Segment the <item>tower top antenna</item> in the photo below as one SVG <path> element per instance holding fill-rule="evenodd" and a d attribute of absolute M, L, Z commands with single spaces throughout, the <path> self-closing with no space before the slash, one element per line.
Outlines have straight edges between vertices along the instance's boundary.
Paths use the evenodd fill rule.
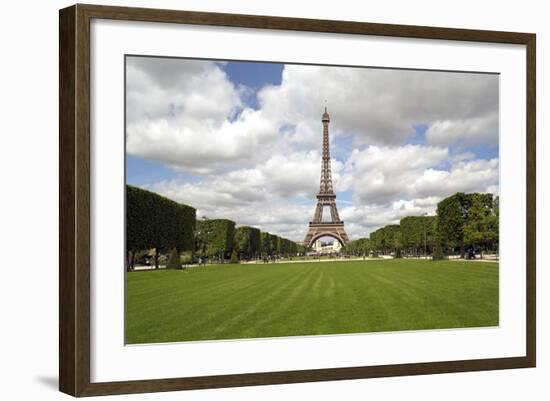
<path fill-rule="evenodd" d="M 329 116 L 327 109 L 327 107 L 325 104 L 324 112 L 322 116 L 322 121 L 324 122 L 328 122 L 330 121 Z M 326 104 L 326 99 L 325 102 Z"/>

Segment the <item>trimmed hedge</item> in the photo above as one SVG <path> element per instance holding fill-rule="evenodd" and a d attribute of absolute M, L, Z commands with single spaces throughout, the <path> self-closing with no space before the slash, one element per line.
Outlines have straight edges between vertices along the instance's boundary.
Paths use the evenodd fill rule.
<path fill-rule="evenodd" d="M 400 225 L 387 225 L 371 233 L 369 237 L 369 243 L 375 251 L 379 251 L 385 253 L 395 252 L 395 257 L 401 257 L 402 241 L 401 236 Z"/>
<path fill-rule="evenodd" d="M 268 232 L 261 232 L 261 250 L 262 256 L 271 256 L 277 253 L 277 236 Z"/>
<path fill-rule="evenodd" d="M 293 255 L 299 252 L 305 253 L 307 249 L 306 247 L 300 247 L 297 243 L 286 238 L 280 237 L 274 234 L 267 232 L 261 232 L 261 250 L 262 256 L 288 256 Z"/>
<path fill-rule="evenodd" d="M 370 239 L 366 238 L 359 238 L 359 239 L 351 241 L 346 244 L 342 250 L 343 253 L 347 255 L 360 256 L 368 256 L 372 249 L 372 245 Z"/>
<path fill-rule="evenodd" d="M 234 248 L 237 254 L 248 259 L 255 258 L 261 250 L 261 233 L 259 229 L 252 227 L 247 226 L 243 226 L 235 229 L 234 238 Z"/>
<path fill-rule="evenodd" d="M 457 193 L 444 199 L 437 204 L 438 227 L 442 248 L 461 248 L 461 253 L 464 253 L 464 228 L 467 218 L 467 213 L 471 203 L 471 198 L 468 194 L 462 193 Z"/>
<path fill-rule="evenodd" d="M 279 253 L 286 256 L 294 254 L 296 254 L 298 250 L 297 244 L 295 242 L 285 238 L 280 237 L 279 240 Z"/>
<path fill-rule="evenodd" d="M 189 206 L 178 203 L 149 191 L 128 185 L 126 185 L 126 241 L 127 251 L 132 252 L 151 249 L 164 250 L 175 248 L 180 252 L 194 249 L 194 235 L 196 210 Z"/>
<path fill-rule="evenodd" d="M 235 222 L 227 219 L 205 219 L 196 221 L 195 239 L 197 251 L 206 256 L 210 257 L 219 257 L 222 261 L 230 255 L 233 249 L 233 242 L 235 227 Z"/>
<path fill-rule="evenodd" d="M 459 192 L 440 201 L 437 206 L 436 216 L 411 216 L 402 218 L 399 225 L 388 225 L 380 228 L 370 234 L 368 244 L 369 248 L 375 252 L 389 253 L 393 251 L 399 258 L 403 249 L 408 254 L 423 254 L 425 246 L 428 252 L 433 254 L 433 260 L 444 258 L 448 250 L 455 253 L 458 249 L 463 256 L 467 246 L 480 250 L 498 250 L 499 230 L 498 220 L 499 212 L 499 198 L 489 193 L 463 193 Z M 344 252 L 351 254 L 357 254 L 368 245 L 360 242 L 364 239 L 360 239 L 348 244 Z"/>

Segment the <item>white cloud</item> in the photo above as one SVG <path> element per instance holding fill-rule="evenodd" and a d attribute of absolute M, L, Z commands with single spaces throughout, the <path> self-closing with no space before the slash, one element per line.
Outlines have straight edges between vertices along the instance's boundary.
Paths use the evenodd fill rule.
<path fill-rule="evenodd" d="M 348 160 L 346 166 L 346 172 L 353 184 L 355 200 L 356 204 L 384 204 L 404 199 L 419 199 L 448 196 L 456 192 L 488 191 L 491 186 L 498 186 L 499 179 L 498 159 L 486 160 L 469 160 L 468 154 L 458 158 L 458 162 L 452 164 L 449 171 L 438 165 L 443 164 L 447 165 L 450 161 L 447 148 L 415 145 L 406 145 L 399 147 L 384 147 L 370 146 L 362 151 L 354 150 Z"/>
<path fill-rule="evenodd" d="M 355 202 L 351 205 L 337 200 L 341 217 L 346 223 L 346 229 L 352 238 L 366 235 L 378 227 L 392 223 L 398 223 L 401 218 L 410 215 L 434 214 L 438 202 L 443 198 L 459 191 L 470 192 L 474 191 L 498 193 L 498 163 L 497 159 L 460 162 L 449 171 L 430 168 L 430 164 L 437 163 L 442 157 L 440 149 L 409 145 L 405 148 L 369 148 L 364 155 L 357 151 L 349 165 L 343 168 L 355 191 Z M 312 154 L 302 160 L 297 153 L 283 160 L 278 155 L 253 169 L 240 169 L 194 183 L 183 183 L 176 180 L 159 182 L 149 189 L 183 203 L 190 204 L 198 208 L 198 215 L 213 218 L 229 218 L 241 225 L 251 225 L 298 240 L 302 240 L 314 210 L 314 195 L 318 189 L 318 155 Z M 414 155 L 426 155 L 422 160 L 415 160 Z M 281 170 L 274 166 L 284 166 Z M 388 163 L 379 162 L 386 159 Z"/>
<path fill-rule="evenodd" d="M 211 218 L 227 218 L 235 221 L 239 225 L 249 225 L 297 240 L 303 240 L 307 227 L 307 223 L 313 212 L 313 206 L 310 202 L 304 203 L 289 202 L 287 198 L 281 197 L 272 192 L 267 191 L 264 184 L 266 179 L 258 170 L 244 170 L 237 173 L 232 173 L 214 180 L 193 184 L 183 183 L 176 181 L 165 181 L 157 183 L 149 189 L 182 203 L 190 204 L 196 207 L 198 218 L 206 217 Z"/>
<path fill-rule="evenodd" d="M 425 170 L 422 175 L 417 178 L 412 188 L 412 194 L 419 197 L 428 196 L 447 196 L 457 192 L 493 192 L 494 188 L 498 186 L 499 180 L 499 167 L 498 159 L 493 159 L 489 160 L 477 160 L 466 162 L 461 162 L 457 164 L 449 171 L 430 169 Z"/>
<path fill-rule="evenodd" d="M 238 90 L 228 81 L 225 73 L 217 64 L 212 62 L 164 58 L 128 57 L 126 75 L 127 117 L 129 125 L 138 124 L 146 120 L 150 121 L 163 120 L 175 123 L 186 122 L 185 126 L 200 127 L 205 126 L 218 127 L 224 122 L 229 114 L 241 105 Z"/>
<path fill-rule="evenodd" d="M 281 85 L 266 88 L 258 94 L 263 110 L 273 116 L 275 120 L 285 120 L 298 126 L 297 131 L 302 141 L 314 144 L 317 139 L 319 113 L 326 98 L 334 125 L 333 132 L 337 135 L 355 135 L 358 143 L 394 145 L 400 144 L 414 132 L 413 125 L 420 124 L 430 125 L 442 121 L 460 121 L 464 124 L 477 127 L 473 130 L 481 134 L 484 139 L 494 140 L 497 129 L 498 93 L 498 76 L 493 75 L 376 69 L 286 65 Z M 455 136 L 444 143 L 451 143 Z M 469 138 L 474 139 L 473 133 Z"/>
<path fill-rule="evenodd" d="M 426 132 L 426 139 L 431 144 L 441 146 L 447 146 L 456 143 L 463 145 L 468 145 L 485 143 L 492 145 L 498 144 L 498 116 L 495 112 L 485 116 L 472 118 L 464 120 L 438 120 L 433 123 Z"/>
<path fill-rule="evenodd" d="M 331 118 L 331 138 L 353 137 L 353 150 L 344 153 L 342 160 L 331 160 L 335 192 L 353 191 L 353 202 L 344 202 L 338 197 L 339 210 L 351 238 L 362 236 L 383 225 L 398 222 L 401 217 L 434 212 L 438 200 L 457 191 L 487 191 L 498 194 L 498 160 L 477 160 L 467 146 L 478 144 L 498 145 L 498 75 L 285 65 L 281 85 L 264 87 L 257 94 L 260 109 L 254 110 L 244 103 L 252 94 L 249 88 L 232 84 L 220 63 L 189 60 L 129 57 L 127 67 L 127 152 L 196 176 L 191 180 L 163 180 L 148 187 L 170 198 L 197 207 L 199 216 L 231 218 L 241 225 L 252 225 L 297 240 L 302 240 L 312 215 L 320 178 L 321 114 L 326 98 Z M 427 125 L 426 145 L 404 145 L 417 124 Z M 449 154 L 450 145 L 462 149 L 460 154 Z"/>
<path fill-rule="evenodd" d="M 415 145 L 408 145 L 399 147 L 385 147 L 371 146 L 361 151 L 357 149 L 353 150 L 347 162 L 347 171 L 353 178 L 354 193 L 356 202 L 362 204 L 381 204 L 389 202 L 401 197 L 412 197 L 414 193 L 414 186 L 416 181 L 427 169 L 435 166 L 447 160 L 448 152 L 446 148 L 440 148 Z"/>
<path fill-rule="evenodd" d="M 390 224 L 398 224 L 401 218 L 408 216 L 434 215 L 438 202 L 442 199 L 439 197 L 430 197 L 411 200 L 400 200 L 381 205 L 359 205 L 346 207 L 342 208 L 340 213 L 342 218 L 345 222 L 346 229 L 350 238 L 367 237 L 373 231 L 380 227 Z"/>
<path fill-rule="evenodd" d="M 263 163 L 251 168 L 243 168 L 220 174 L 211 175 L 193 183 L 176 180 L 158 182 L 150 188 L 180 202 L 190 204 L 208 211 L 211 213 L 218 209 L 234 208 L 244 204 L 247 208 L 256 203 L 265 203 L 264 208 L 269 207 L 269 203 L 278 199 L 287 203 L 297 197 L 312 200 L 318 189 L 320 155 L 313 151 L 305 154 L 297 153 L 286 155 L 275 155 Z"/>
<path fill-rule="evenodd" d="M 280 153 L 305 146 L 318 146 L 320 139 L 320 114 L 326 98 L 332 120 L 331 135 L 354 135 L 357 144 L 399 145 L 414 132 L 413 124 L 428 124 L 427 139 L 431 144 L 445 146 L 456 142 L 477 143 L 485 141 L 494 144 L 498 139 L 498 76 L 478 74 L 286 65 L 280 86 L 266 86 L 258 92 L 260 111 L 247 108 L 241 100 L 250 89 L 234 86 L 219 64 L 212 62 L 172 59 L 128 58 L 127 81 L 127 152 L 146 158 L 164 162 L 174 168 L 203 173 L 222 170 L 227 163 L 253 162 L 265 159 L 275 147 Z M 293 131 L 282 135 L 279 130 L 292 125 Z"/>
<path fill-rule="evenodd" d="M 128 58 L 127 75 L 127 148 L 128 153 L 148 159 L 162 162 L 177 169 L 204 174 L 222 170 L 230 163 L 245 163 L 252 156 L 257 155 L 277 139 L 279 129 L 251 109 L 244 109 L 240 99 L 240 89 L 231 83 L 218 64 L 211 62 L 170 59 L 139 58 Z"/>

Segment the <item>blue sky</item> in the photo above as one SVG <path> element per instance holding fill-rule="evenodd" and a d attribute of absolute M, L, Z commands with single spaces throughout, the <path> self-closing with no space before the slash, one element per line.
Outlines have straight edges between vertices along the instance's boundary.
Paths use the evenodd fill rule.
<path fill-rule="evenodd" d="M 222 66 L 230 81 L 236 85 L 243 85 L 252 90 L 252 96 L 245 97 L 244 100 L 247 106 L 256 109 L 259 107 L 255 94 L 266 85 L 280 85 L 284 65 L 277 63 L 264 63 L 248 62 L 232 61 Z"/>
<path fill-rule="evenodd" d="M 237 86 L 242 85 L 252 90 L 251 96 L 243 96 L 243 100 L 246 106 L 254 109 L 258 109 L 258 104 L 255 94 L 263 87 L 269 85 L 280 85 L 281 81 L 284 64 L 276 63 L 265 63 L 234 61 L 220 63 L 220 67 L 225 71 L 230 81 Z M 126 179 L 128 184 L 143 187 L 152 185 L 156 182 L 164 180 L 181 179 L 187 181 L 191 181 L 195 178 L 192 175 L 176 171 L 168 167 L 161 161 L 156 161 L 148 160 L 132 154 L 126 154 Z"/>
<path fill-rule="evenodd" d="M 232 218 L 239 225 L 250 225 L 298 240 L 304 235 L 311 217 L 319 183 L 322 128 L 320 119 L 325 103 L 329 110 L 333 177 L 340 212 L 351 237 L 363 236 L 382 225 L 396 222 L 405 215 L 433 213 L 438 200 L 457 191 L 489 191 L 498 194 L 498 76 L 475 74 L 292 65 L 250 62 L 218 62 L 195 60 L 130 57 L 127 61 L 127 150 L 126 163 L 127 183 L 152 190 L 197 208 L 199 216 Z"/>

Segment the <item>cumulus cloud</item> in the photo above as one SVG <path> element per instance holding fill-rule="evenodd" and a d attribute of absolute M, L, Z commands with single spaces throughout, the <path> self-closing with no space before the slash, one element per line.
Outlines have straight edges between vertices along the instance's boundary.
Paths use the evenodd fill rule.
<path fill-rule="evenodd" d="M 443 122 L 460 122 L 471 129 L 472 134 L 468 134 L 468 141 L 478 142 L 477 133 L 494 141 L 498 118 L 498 76 L 466 73 L 447 73 L 428 71 L 412 71 L 380 69 L 350 68 L 286 65 L 284 71 L 281 86 L 271 86 L 264 89 L 258 94 L 263 110 L 297 125 L 300 139 L 314 143 L 319 111 L 326 98 L 335 124 L 334 135 L 354 135 L 359 144 L 397 145 L 413 134 L 415 124 L 425 124 L 430 125 Z M 446 145 L 458 139 L 454 133 L 445 143 L 441 135 L 433 135 L 435 145 L 442 143 Z"/>
<path fill-rule="evenodd" d="M 430 164 L 439 161 L 438 148 L 425 152 L 429 155 L 422 163 L 417 160 L 410 164 L 411 169 L 406 168 L 411 153 L 422 152 L 422 147 L 412 146 L 403 151 L 377 148 L 370 150 L 372 158 L 357 154 L 352 157 L 355 161 L 342 168 L 342 173 L 353 185 L 355 200 L 350 204 L 338 201 L 341 218 L 345 221 L 348 234 L 353 237 L 366 235 L 380 226 L 397 223 L 403 217 L 411 215 L 434 214 L 438 201 L 458 191 L 471 192 L 489 192 L 498 194 L 498 159 L 460 162 L 449 171 L 429 168 Z M 305 235 L 308 222 L 314 211 L 314 195 L 318 189 L 318 156 L 313 155 L 300 162 L 295 154 L 288 158 L 290 168 L 282 171 L 270 167 L 274 161 L 270 160 L 254 169 L 243 169 L 230 172 L 194 183 L 187 183 L 176 180 L 159 182 L 149 188 L 179 202 L 193 205 L 198 208 L 198 217 L 229 218 L 243 225 L 253 225 L 300 241 Z M 376 163 L 377 156 L 383 160 L 386 153 L 395 153 L 388 163 Z"/>
<path fill-rule="evenodd" d="M 495 112 L 487 115 L 463 120 L 437 120 L 430 126 L 426 133 L 426 138 L 429 143 L 440 146 L 447 146 L 452 144 L 469 145 L 486 143 L 484 144 L 496 145 L 498 142 L 498 116 Z"/>
<path fill-rule="evenodd" d="M 165 181 L 154 184 L 149 189 L 182 203 L 191 204 L 197 207 L 197 218 L 228 218 L 242 225 L 254 226 L 295 240 L 302 240 L 305 235 L 306 226 L 303 221 L 308 221 L 309 217 L 313 212 L 313 204 L 309 201 L 289 203 L 288 199 L 266 191 L 266 187 L 254 180 L 260 178 L 257 171 L 251 172 L 242 172 L 238 175 L 245 175 L 254 176 L 252 181 L 241 181 L 225 184 L 226 187 L 220 186 L 224 179 L 207 181 L 195 184 L 183 183 L 176 181 Z"/>
<path fill-rule="evenodd" d="M 423 175 L 425 171 L 447 160 L 448 156 L 448 149 L 416 145 L 406 145 L 399 147 L 386 147 L 370 146 L 363 150 L 354 149 L 347 162 L 346 171 L 352 178 L 356 203 L 369 204 L 383 204 L 401 197 L 412 197 L 415 193 L 416 180 Z"/>
<path fill-rule="evenodd" d="M 241 225 L 251 225 L 297 240 L 303 239 L 315 205 L 315 195 L 319 188 L 322 127 L 320 117 L 326 98 L 331 118 L 331 138 L 346 144 L 332 161 L 334 187 L 337 194 L 347 193 L 347 199 L 336 198 L 350 238 L 362 236 L 383 225 L 398 222 L 400 218 L 409 215 L 433 214 L 438 201 L 457 191 L 484 191 L 498 193 L 498 159 L 479 159 L 468 147 L 475 145 L 498 146 L 498 75 L 292 65 L 284 65 L 281 85 L 268 85 L 256 91 L 231 81 L 224 69 L 224 63 L 162 58 L 127 57 L 126 152 L 138 157 L 159 162 L 178 172 L 186 172 L 185 178 L 158 181 L 148 188 L 197 209 L 199 216 L 231 218 Z M 419 125 L 427 127 L 422 144 L 407 144 Z M 258 107 L 253 108 L 248 105 L 252 96 L 256 96 Z"/>
<path fill-rule="evenodd" d="M 439 197 L 429 197 L 410 200 L 400 200 L 381 205 L 363 205 L 359 204 L 343 207 L 340 213 L 342 218 L 345 222 L 346 230 L 351 238 L 365 237 L 378 228 L 390 224 L 398 224 L 401 218 L 409 216 L 434 215 L 438 202 L 443 198 Z"/>
<path fill-rule="evenodd" d="M 319 143 L 320 110 L 328 99 L 332 120 L 332 135 L 353 135 L 357 144 L 399 145 L 412 135 L 416 124 L 428 124 L 427 139 L 433 145 L 446 146 L 455 142 L 474 143 L 498 141 L 498 75 L 437 72 L 285 65 L 281 85 L 264 87 L 257 94 L 260 110 L 249 109 L 241 100 L 247 90 L 232 83 L 220 64 L 214 62 L 159 58 L 129 57 L 127 61 L 127 148 L 129 153 L 155 160 L 160 160 L 176 168 L 200 172 L 220 171 L 225 164 L 265 158 L 266 150 L 276 147 L 280 149 L 307 144 L 313 146 Z M 292 130 L 279 134 L 291 125 Z"/>
<path fill-rule="evenodd" d="M 127 123 L 126 127 L 127 141 L 127 152 L 151 160 L 160 161 L 176 169 L 206 174 L 224 169 L 227 163 L 239 163 L 269 146 L 277 137 L 277 128 L 259 114 L 250 109 L 243 109 L 239 89 L 229 81 L 221 66 L 213 62 L 158 58 L 130 57 L 127 61 Z"/>
<path fill-rule="evenodd" d="M 422 175 L 416 181 L 413 187 L 415 194 L 419 196 L 428 195 L 446 195 L 458 192 L 493 192 L 492 188 L 498 186 L 499 178 L 498 159 L 493 159 L 489 160 L 476 160 L 468 162 L 461 162 L 454 166 L 451 171 L 445 171 L 430 169 L 425 170 Z"/>
<path fill-rule="evenodd" d="M 464 192 L 481 191 L 494 192 L 488 189 L 498 185 L 499 180 L 498 159 L 484 160 L 470 160 L 471 154 L 463 154 L 455 159 L 449 170 L 439 167 L 442 163 L 446 165 L 454 159 L 449 157 L 447 148 L 416 145 L 407 145 L 398 147 L 386 147 L 370 146 L 363 150 L 353 150 L 346 164 L 344 173 L 349 181 L 353 183 L 355 202 L 361 204 L 374 204 L 379 205 L 401 199 L 420 199 L 434 197 L 444 197 L 460 191 Z"/>

